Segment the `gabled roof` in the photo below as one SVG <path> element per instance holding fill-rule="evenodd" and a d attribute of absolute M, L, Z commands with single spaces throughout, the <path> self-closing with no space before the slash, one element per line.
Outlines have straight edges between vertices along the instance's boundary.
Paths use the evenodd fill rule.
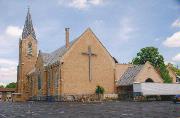
<path fill-rule="evenodd" d="M 39 51 L 39 55 L 38 56 L 40 55 L 42 57 L 43 63 L 44 65 L 42 66 L 46 66 L 56 63 L 58 60 L 59 62 L 59 60 L 69 49 L 77 39 L 74 40 L 70 42 L 70 47 L 68 48 L 65 47 L 65 45 L 50 53 L 45 53 L 41 51 Z M 35 71 L 36 73 L 36 68 L 34 68 L 26 75 L 30 75 L 34 73 Z"/>
<path fill-rule="evenodd" d="M 45 64 L 48 63 L 48 59 L 49 59 L 51 55 L 48 53 L 41 52 L 40 54 L 43 60 L 44 65 Z"/>
<path fill-rule="evenodd" d="M 175 71 L 173 69 L 173 65 L 169 63 L 167 66 L 168 71 L 171 72 L 172 72 L 172 75 L 173 73 L 175 77 L 177 75 Z"/>
<path fill-rule="evenodd" d="M 74 40 L 70 42 L 70 47 L 68 48 L 67 49 L 65 45 L 50 53 L 43 53 L 42 51 L 41 55 L 43 60 L 43 63 L 46 65 L 50 65 L 56 62 L 67 52 L 77 39 Z"/>
<path fill-rule="evenodd" d="M 84 33 L 82 33 L 79 37 L 74 40 L 70 42 L 70 47 L 68 48 L 67 49 L 65 45 L 54 51 L 50 53 L 43 53 L 42 51 L 41 55 L 43 59 L 43 62 L 45 66 L 51 65 L 55 63 L 61 59 L 66 53 L 67 52 L 70 50 L 73 45 L 73 43 L 74 45 L 76 41 L 80 39 L 80 37 L 84 35 L 87 31 L 91 31 L 96 38 L 105 49 L 111 57 L 113 60 L 113 58 L 107 50 L 102 44 L 90 28 L 87 28 Z"/>
<path fill-rule="evenodd" d="M 144 66 L 145 65 L 135 65 L 133 66 L 128 68 L 127 70 L 121 77 L 117 82 L 117 85 L 125 86 L 128 85 L 132 85 L 134 81 L 135 78 L 140 71 Z"/>

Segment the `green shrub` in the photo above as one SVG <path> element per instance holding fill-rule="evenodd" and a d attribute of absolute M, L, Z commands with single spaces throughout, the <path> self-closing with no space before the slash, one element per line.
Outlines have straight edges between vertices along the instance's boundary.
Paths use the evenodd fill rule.
<path fill-rule="evenodd" d="M 104 88 L 98 85 L 96 88 L 96 89 L 95 93 L 98 94 L 104 94 L 105 91 Z"/>

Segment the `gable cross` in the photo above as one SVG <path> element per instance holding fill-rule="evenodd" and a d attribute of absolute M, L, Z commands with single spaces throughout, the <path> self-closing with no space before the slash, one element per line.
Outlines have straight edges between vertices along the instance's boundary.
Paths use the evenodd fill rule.
<path fill-rule="evenodd" d="M 92 56 L 96 56 L 96 54 L 92 52 L 91 48 L 92 47 L 88 46 L 88 52 L 84 52 L 81 54 L 86 55 L 88 56 L 89 64 L 89 81 L 93 80 L 92 79 L 92 72 L 91 68 L 92 70 L 91 60 Z"/>

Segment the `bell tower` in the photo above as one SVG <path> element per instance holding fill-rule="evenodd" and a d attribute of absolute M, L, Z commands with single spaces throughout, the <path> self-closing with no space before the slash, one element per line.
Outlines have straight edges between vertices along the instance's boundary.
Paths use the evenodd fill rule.
<path fill-rule="evenodd" d="M 35 66 L 36 61 L 37 57 L 37 41 L 35 33 L 33 26 L 32 20 L 31 17 L 30 10 L 28 7 L 28 10 L 24 26 L 22 34 L 22 36 L 19 40 L 19 61 L 17 69 L 17 92 L 21 94 L 23 100 L 26 100 L 27 98 L 27 92 L 28 94 L 27 87 L 27 80 L 26 76 Z"/>

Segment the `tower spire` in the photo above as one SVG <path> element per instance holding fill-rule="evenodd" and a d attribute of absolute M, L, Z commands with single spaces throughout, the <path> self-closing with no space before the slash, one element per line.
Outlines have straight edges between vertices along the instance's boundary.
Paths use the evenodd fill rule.
<path fill-rule="evenodd" d="M 36 39 L 35 31 L 34 30 L 32 21 L 30 12 L 30 8 L 28 6 L 28 10 L 25 22 L 22 34 L 22 39 L 23 39 L 27 38 L 29 35 L 32 35 L 33 38 Z"/>

